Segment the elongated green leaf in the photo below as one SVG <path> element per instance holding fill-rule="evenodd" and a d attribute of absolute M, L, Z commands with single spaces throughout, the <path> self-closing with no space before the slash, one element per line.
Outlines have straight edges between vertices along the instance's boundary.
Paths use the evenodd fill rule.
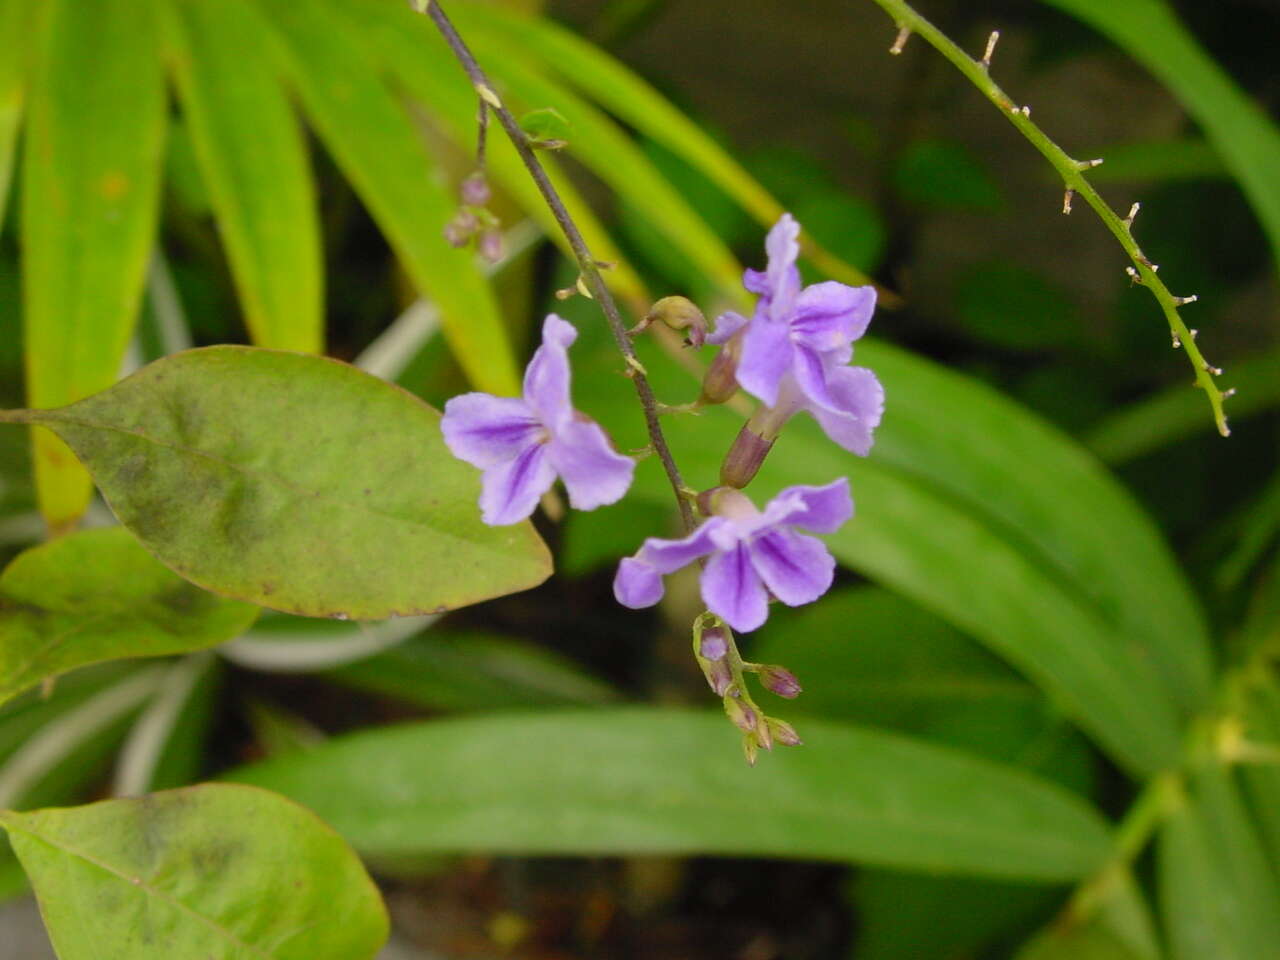
<path fill-rule="evenodd" d="M 47 408 L 72 402 L 111 385 L 116 376 L 136 317 L 155 228 L 165 117 L 165 97 L 151 0 L 108 0 L 87 4 L 72 0 L 51 0 L 41 14 L 47 17 L 47 40 L 34 61 L 25 134 L 22 221 L 27 388 L 30 405 Z M 48 523 L 56 529 L 75 522 L 87 504 L 91 490 L 88 476 L 61 442 L 45 431 L 35 431 L 35 466 L 40 507 Z"/>
<path fill-rule="evenodd" d="M 376 888 L 346 844 L 310 812 L 268 792 L 237 785 L 211 784 L 132 799 L 110 800 L 83 807 L 0 813 L 0 819 L 33 883 L 50 936 L 61 960 L 100 958 L 105 944 L 119 960 L 140 960 L 157 956 L 234 958 L 238 960 L 359 960 L 373 957 L 388 936 L 388 919 Z"/>
<path fill-rule="evenodd" d="M 198 0 L 180 0 L 164 5 L 170 61 L 203 178 L 208 188 L 253 341 L 262 346 L 310 352 L 323 351 L 322 267 L 315 191 L 302 134 L 267 53 L 267 28 L 254 7 L 243 0 L 209 3 Z"/>
<path fill-rule="evenodd" d="M 110 390 L 60 410 L 28 412 L 27 418 L 54 428 L 90 468 L 116 514 L 158 558 L 185 578 L 216 592 L 291 613 L 361 619 L 440 611 L 534 586 L 550 573 L 549 553 L 529 524 L 492 528 L 479 522 L 477 472 L 449 455 L 439 430 L 439 414 L 407 392 L 336 361 L 257 348 L 224 346 L 189 351 L 155 362 Z"/>
<path fill-rule="evenodd" d="M 1108 415 L 1090 431 L 1085 443 L 1107 463 L 1121 464 L 1186 438 L 1209 430 L 1212 426 L 1203 415 L 1203 398 L 1179 386 L 1161 392 Z M 1235 366 L 1224 375 L 1224 385 L 1238 389 L 1239 394 L 1231 399 L 1229 412 L 1233 421 L 1273 408 L 1280 403 L 1280 351 L 1257 355 Z"/>
<path fill-rule="evenodd" d="M 1257 818 L 1259 834 L 1263 837 L 1272 864 L 1280 864 L 1280 764 L 1275 763 L 1273 754 L 1272 762 L 1250 763 L 1240 769 L 1246 793 Z M 1254 741 L 1273 751 L 1280 751 L 1280 686 L 1264 672 L 1253 684 L 1247 700 L 1245 722 L 1246 734 Z M 1280 638 L 1280 621 L 1272 629 L 1271 638 L 1273 642 Z"/>
<path fill-rule="evenodd" d="M 476 94 L 429 20 L 404 7 L 375 0 L 348 0 L 333 6 L 355 36 L 367 43 L 372 55 L 466 153 L 472 150 L 476 133 Z M 630 301 L 637 314 L 648 310 L 648 298 L 641 281 L 571 181 L 564 176 L 556 160 L 544 152 L 539 158 L 574 220 L 596 257 L 619 264 L 606 275 L 610 288 Z M 573 251 L 524 164 L 502 131 L 494 127 L 488 140 L 485 163 L 490 174 L 568 257 Z"/>
<path fill-rule="evenodd" d="M 292 0 L 259 0 L 282 40 L 287 68 L 310 121 L 387 236 L 414 282 L 441 308 L 444 332 L 457 360 L 474 386 L 498 394 L 516 394 L 520 384 L 515 357 L 491 290 L 478 269 L 472 251 L 450 248 L 442 234 L 457 205 L 426 153 L 422 135 L 378 75 L 376 63 L 326 3 L 297 4 Z"/>
<path fill-rule="evenodd" d="M 1274 174 L 1280 167 L 1280 130 L 1257 103 L 1247 96 L 1196 42 L 1164 0 L 1129 0 L 1121 5 L 1106 0 L 1043 0 L 1051 5 L 1079 17 L 1121 46 L 1171 90 L 1201 126 L 1241 186 L 1270 239 L 1274 256 L 1280 261 L 1280 182 Z"/>
<path fill-rule="evenodd" d="M 83 665 L 113 659 L 164 655 L 209 647 L 231 639 L 247 629 L 259 612 L 253 605 L 217 597 L 187 583 L 151 556 L 128 531 L 118 527 L 79 532 L 31 549 L 17 557 L 0 575 L 0 703 L 43 679 Z"/>
<path fill-rule="evenodd" d="M 1184 803 L 1169 817 L 1161 834 L 1158 861 L 1161 903 L 1173 959 L 1178 960 L 1201 960 L 1206 957 L 1245 960 L 1270 955 L 1280 943 L 1280 887 L 1230 772 L 1217 766 L 1200 770 Z"/>
<path fill-rule="evenodd" d="M 31 6 L 23 0 L 0 0 L 0 230 L 4 225 L 15 150 L 25 94 L 25 50 L 29 48 L 30 40 L 29 34 Z"/>
<path fill-rule="evenodd" d="M 561 656 L 530 643 L 504 637 L 431 630 L 388 651 L 327 672 L 324 676 L 340 683 L 386 695 L 429 708 L 460 711 L 509 709 L 599 703 L 617 699 L 616 691 Z"/>
<path fill-rule="evenodd" d="M 900 592 L 990 646 L 1041 686 L 1068 714 L 1133 770 L 1153 773 L 1178 757 L 1180 735 L 1175 703 L 1196 704 L 1209 690 L 1208 654 L 1201 614 L 1153 526 L 1126 494 L 1089 456 L 1036 418 L 985 387 L 882 344 L 863 344 L 857 358 L 877 370 L 887 389 L 887 413 L 871 458 L 863 460 L 839 450 L 806 416 L 790 422 L 750 492 L 760 501 L 784 485 L 821 483 L 849 475 L 859 515 L 828 541 L 839 560 Z M 741 422 L 735 415 L 721 409 L 668 421 L 668 438 L 691 486 L 704 489 L 716 481 L 720 456 Z M 607 423 L 621 447 L 640 445 L 642 424 L 632 401 L 611 382 L 604 359 L 582 370 L 578 395 L 587 411 Z M 661 397 L 681 400 L 695 388 L 668 360 L 646 353 L 643 358 Z M 635 492 L 670 502 L 670 492 L 655 464 L 641 462 Z"/>
<path fill-rule="evenodd" d="M 811 720 L 804 728 L 805 748 L 775 751 L 756 771 L 747 767 L 736 749 L 736 731 L 719 715 L 650 709 L 597 710 L 431 722 L 343 737 L 307 755 L 240 770 L 231 777 L 280 791 L 311 806 L 364 852 L 389 854 L 475 850 L 527 853 L 714 853 L 852 860 L 1043 880 L 1077 877 L 1097 866 L 1106 849 L 1106 829 L 1095 813 L 1069 794 L 1028 775 L 952 751 L 877 732 Z"/>
<path fill-rule="evenodd" d="M 594 45 L 544 17 L 527 16 L 513 10 L 480 4 L 457 4 L 449 12 L 484 54 L 483 62 L 499 76 L 507 63 L 536 57 L 538 63 L 555 71 L 563 80 L 654 141 L 659 142 L 703 174 L 765 226 L 771 226 L 783 212 L 782 206 L 719 144 L 694 121 L 669 102 L 646 81 Z M 822 249 L 809 235 L 801 238 L 807 256 L 824 271 L 846 283 L 859 284 L 870 282 L 865 275 Z M 641 206 L 647 209 L 655 198 L 637 197 Z"/>

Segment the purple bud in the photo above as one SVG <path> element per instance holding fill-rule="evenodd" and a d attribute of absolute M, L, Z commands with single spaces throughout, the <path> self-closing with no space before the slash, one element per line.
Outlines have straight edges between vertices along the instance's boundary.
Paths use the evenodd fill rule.
<path fill-rule="evenodd" d="M 501 232 L 495 229 L 485 231 L 480 237 L 478 244 L 479 253 L 487 262 L 496 263 L 502 259 L 503 249 L 502 236 Z"/>
<path fill-rule="evenodd" d="M 727 661 L 722 659 L 713 661 L 707 661 L 703 668 L 704 674 L 713 692 L 718 696 L 724 697 L 733 683 L 733 677 Z"/>
<path fill-rule="evenodd" d="M 738 390 L 736 375 L 737 361 L 730 348 L 726 347 L 720 350 L 713 360 L 704 377 L 700 399 L 705 404 L 720 404 L 731 398 Z"/>
<path fill-rule="evenodd" d="M 775 665 L 765 665 L 760 668 L 759 677 L 763 686 L 775 694 L 788 699 L 794 699 L 802 692 L 802 688 L 794 674 L 783 667 Z"/>
<path fill-rule="evenodd" d="M 732 446 L 722 462 L 720 478 L 722 484 L 740 489 L 749 484 L 758 471 L 773 445 L 774 440 L 766 440 L 751 429 L 749 424 L 744 424 Z"/>
<path fill-rule="evenodd" d="M 727 652 L 727 637 L 723 627 L 712 627 L 704 630 L 701 635 L 700 640 L 699 655 L 710 661 L 718 661 L 723 659 Z"/>
<path fill-rule="evenodd" d="M 774 741 L 784 746 L 799 746 L 803 743 L 794 728 L 787 722 L 768 717 L 766 725 Z"/>
<path fill-rule="evenodd" d="M 758 722 L 758 715 L 753 708 L 742 703 L 740 698 L 729 696 L 724 698 L 724 705 L 726 713 L 730 719 L 739 729 L 749 733 L 756 729 Z"/>
<path fill-rule="evenodd" d="M 444 235 L 447 243 L 452 247 L 459 248 L 465 245 L 470 239 L 478 227 L 478 222 L 475 216 L 469 211 L 463 210 L 458 212 L 450 222 L 445 226 Z"/>
<path fill-rule="evenodd" d="M 489 202 L 491 194 L 490 188 L 484 173 L 480 171 L 476 171 L 468 176 L 462 181 L 460 189 L 461 198 L 465 204 L 478 207 L 483 207 Z"/>

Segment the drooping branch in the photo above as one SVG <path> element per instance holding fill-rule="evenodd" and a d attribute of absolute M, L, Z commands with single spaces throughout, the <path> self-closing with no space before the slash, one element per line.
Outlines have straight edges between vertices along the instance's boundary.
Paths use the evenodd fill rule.
<path fill-rule="evenodd" d="M 694 525 L 692 510 L 684 492 L 685 486 L 665 439 L 659 422 L 658 405 L 627 332 L 627 327 L 601 274 L 599 266 L 528 141 L 526 134 L 490 84 L 483 70 L 437 0 L 428 0 L 416 6 L 430 18 L 463 68 L 482 103 L 494 113 L 516 150 L 569 243 L 578 264 L 581 287 L 600 307 L 626 363 L 642 407 L 651 446 L 662 464 L 677 500 L 685 530 L 691 530 Z"/>
<path fill-rule="evenodd" d="M 1052 165 L 1062 178 L 1065 189 L 1063 212 L 1070 213 L 1072 197 L 1079 196 L 1094 210 L 1133 262 L 1126 270 L 1133 281 L 1147 287 L 1160 305 L 1170 328 L 1173 346 L 1184 350 L 1193 367 L 1196 385 L 1206 392 L 1219 433 L 1223 436 L 1230 435 L 1222 403 L 1233 391 L 1221 391 L 1213 378 L 1223 372 L 1206 361 L 1195 340 L 1195 331 L 1188 329 L 1178 312 L 1178 307 L 1195 301 L 1195 296 L 1179 297 L 1172 294 L 1157 274 L 1158 268 L 1143 252 L 1132 233 L 1133 220 L 1139 205 L 1133 204 L 1127 217 L 1121 217 L 1085 178 L 1084 172 L 1099 164 L 1101 160 L 1078 161 L 1072 158 L 1030 119 L 1030 107 L 1017 105 L 990 77 L 989 72 L 998 33 L 993 33 L 981 60 L 974 59 L 903 0 L 874 0 L 897 24 L 899 31 L 889 52 L 899 54 L 912 33 L 917 34 L 951 62 L 1014 126 Z"/>

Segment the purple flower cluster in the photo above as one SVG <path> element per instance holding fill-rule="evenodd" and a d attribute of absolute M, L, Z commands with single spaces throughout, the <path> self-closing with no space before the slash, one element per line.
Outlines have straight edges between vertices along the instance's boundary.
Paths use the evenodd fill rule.
<path fill-rule="evenodd" d="M 705 522 L 682 540 L 646 539 L 636 555 L 621 560 L 614 583 L 615 596 L 625 607 L 640 608 L 656 604 L 664 594 L 662 576 L 705 558 L 701 579 L 702 597 L 709 611 L 734 630 L 751 631 L 765 623 L 770 598 L 792 606 L 813 602 L 830 588 L 836 564 L 822 541 L 798 532 L 833 533 L 853 514 L 853 504 L 845 477 L 823 486 L 790 486 L 760 510 L 737 487 L 746 486 L 785 422 L 798 411 L 809 412 L 833 441 L 856 454 L 867 455 L 883 409 L 883 389 L 870 369 L 852 366 L 853 342 L 864 334 L 875 306 L 875 289 L 828 282 L 802 287 L 797 265 L 799 225 L 786 213 L 767 235 L 767 269 L 746 271 L 743 285 L 760 298 L 751 317 L 723 313 L 706 341 L 721 347 L 704 384 L 702 402 L 721 402 L 740 387 L 762 402 L 726 459 L 721 483 L 698 498 Z M 545 319 L 541 344 L 527 368 L 521 399 L 469 393 L 448 401 L 442 423 L 445 440 L 454 455 L 483 470 L 480 504 L 486 524 L 512 524 L 528 518 L 558 475 L 574 508 L 587 510 L 620 500 L 632 481 L 635 462 L 615 451 L 600 426 L 571 407 L 568 349 L 577 336 L 572 325 L 552 314 Z M 693 344 L 702 344 L 701 314 L 682 298 L 668 298 L 660 303 L 678 303 L 647 317 L 694 329 Z M 797 694 L 793 676 L 770 685 Z M 748 468 L 732 467 L 735 457 L 752 461 Z"/>

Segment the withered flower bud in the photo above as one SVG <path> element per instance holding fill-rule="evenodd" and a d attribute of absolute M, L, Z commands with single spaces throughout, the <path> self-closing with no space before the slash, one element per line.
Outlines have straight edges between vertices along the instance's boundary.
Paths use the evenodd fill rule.
<path fill-rule="evenodd" d="M 645 318 L 646 323 L 660 322 L 672 329 L 687 331 L 688 340 L 695 348 L 699 348 L 704 344 L 707 331 L 706 320 L 700 309 L 686 297 L 676 295 L 665 297 L 655 302 Z"/>
<path fill-rule="evenodd" d="M 483 258 L 490 263 L 496 263 L 502 259 L 503 252 L 502 233 L 496 229 L 489 229 L 482 234 L 478 242 L 478 251 Z"/>
<path fill-rule="evenodd" d="M 733 676 L 727 661 L 723 659 L 707 660 L 701 664 L 706 680 L 715 695 L 724 697 L 733 683 Z"/>
<path fill-rule="evenodd" d="M 775 694 L 788 699 L 794 699 L 801 693 L 802 689 L 795 675 L 783 667 L 775 665 L 765 665 L 760 668 L 759 677 L 763 686 Z"/>
<path fill-rule="evenodd" d="M 736 375 L 737 362 L 732 350 L 726 346 L 719 351 L 710 365 L 704 377 L 700 399 L 703 404 L 718 404 L 728 401 L 738 390 Z"/>
<path fill-rule="evenodd" d="M 722 660 L 727 652 L 727 638 L 723 627 L 708 627 L 701 634 L 699 652 L 701 656 L 710 661 Z"/>
<path fill-rule="evenodd" d="M 729 718 L 739 729 L 749 733 L 756 729 L 758 722 L 758 715 L 753 708 L 742 703 L 738 697 L 728 696 L 724 700 L 724 708 Z"/>
<path fill-rule="evenodd" d="M 473 236 L 479 225 L 477 219 L 474 214 L 466 210 L 460 210 L 445 227 L 444 234 L 447 243 L 452 247 L 459 248 L 465 245 Z"/>
<path fill-rule="evenodd" d="M 461 183 L 460 192 L 463 202 L 471 206 L 484 207 L 489 201 L 492 194 L 485 174 L 481 171 L 476 171 L 465 178 Z"/>
<path fill-rule="evenodd" d="M 781 745 L 790 746 L 801 746 L 803 742 L 793 727 L 787 722 L 768 717 L 766 724 L 773 740 Z"/>
<path fill-rule="evenodd" d="M 729 451 L 722 462 L 720 478 L 722 484 L 740 489 L 748 485 L 758 471 L 773 445 L 774 441 L 765 439 L 751 429 L 750 424 L 744 424 Z"/>

